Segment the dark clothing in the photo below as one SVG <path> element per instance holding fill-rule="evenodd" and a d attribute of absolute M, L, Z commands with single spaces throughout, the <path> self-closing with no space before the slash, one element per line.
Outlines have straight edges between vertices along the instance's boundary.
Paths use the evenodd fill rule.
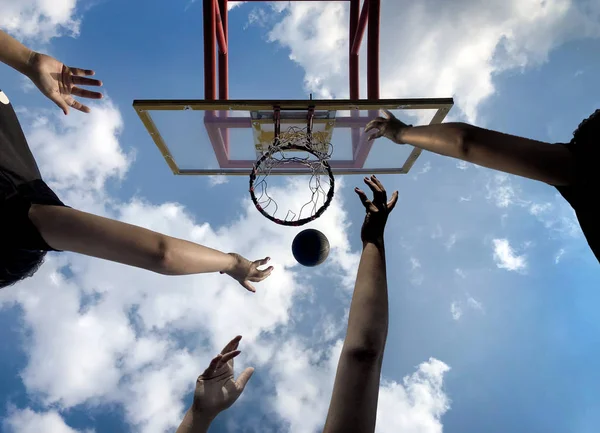
<path fill-rule="evenodd" d="M 600 110 L 596 110 L 594 114 L 584 121 L 575 132 L 573 140 L 566 145 L 575 157 L 577 173 L 577 179 L 573 185 L 556 187 L 561 194 L 569 203 L 575 211 L 582 230 L 592 251 L 600 263 L 600 176 L 598 164 L 600 160 Z"/>
<path fill-rule="evenodd" d="M 37 229 L 30 220 L 28 215 L 31 204 L 37 204 L 65 206 L 43 180 L 12 106 L 5 95 L 0 91 L 0 233 L 1 245 L 2 249 L 29 250 L 54 251 L 44 240 Z"/>

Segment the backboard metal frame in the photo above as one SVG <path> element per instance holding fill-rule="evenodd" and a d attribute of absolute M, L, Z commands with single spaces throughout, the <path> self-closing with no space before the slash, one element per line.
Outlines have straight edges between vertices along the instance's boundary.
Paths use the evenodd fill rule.
<path fill-rule="evenodd" d="M 247 0 L 247 2 L 288 1 L 307 1 L 318 2 L 341 1 L 350 3 L 349 20 L 349 96 L 351 100 L 360 100 L 359 53 L 365 31 L 367 31 L 367 99 L 376 100 L 380 98 L 380 82 L 379 61 L 381 0 L 363 0 L 362 11 L 360 4 L 361 0 Z M 218 82 L 218 99 L 225 100 L 229 99 L 228 6 L 228 0 L 203 0 L 204 65 L 205 71 L 205 100 L 217 100 L 217 80 Z"/>
<path fill-rule="evenodd" d="M 237 175 L 246 176 L 256 160 L 229 160 L 229 137 L 226 130 L 233 128 L 252 129 L 252 119 L 248 117 L 230 117 L 225 115 L 231 110 L 248 112 L 266 110 L 272 110 L 276 107 L 283 111 L 308 111 L 310 107 L 316 111 L 326 110 L 349 111 L 349 116 L 335 116 L 335 128 L 350 128 L 352 132 L 352 144 L 353 158 L 349 160 L 329 160 L 333 173 L 340 175 L 363 174 L 367 171 L 372 174 L 404 174 L 408 173 L 422 151 L 415 147 L 401 167 L 379 168 L 362 168 L 371 150 L 373 142 L 362 130 L 368 119 L 360 115 L 360 111 L 368 111 L 369 119 L 377 116 L 380 109 L 396 110 L 400 109 L 409 110 L 437 110 L 429 124 L 441 123 L 453 105 L 453 98 L 433 98 L 429 99 L 389 99 L 369 101 L 365 100 L 283 100 L 279 101 L 249 100 L 136 100 L 132 105 L 174 174 L 179 175 Z M 208 169 L 183 169 L 178 166 L 168 145 L 165 141 L 152 118 L 151 111 L 182 111 L 185 110 L 205 111 L 204 122 L 220 168 Z M 292 169 L 273 173 L 279 175 L 306 175 L 306 171 Z"/>

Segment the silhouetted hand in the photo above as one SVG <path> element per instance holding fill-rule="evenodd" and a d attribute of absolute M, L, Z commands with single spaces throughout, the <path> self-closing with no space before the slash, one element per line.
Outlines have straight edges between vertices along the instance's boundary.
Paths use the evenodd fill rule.
<path fill-rule="evenodd" d="M 365 134 L 374 130 L 374 134 L 371 135 L 371 139 L 376 139 L 381 137 L 385 137 L 393 141 L 398 144 L 406 144 L 399 139 L 400 133 L 403 129 L 411 127 L 411 126 L 400 121 L 388 110 L 382 110 L 384 114 L 369 122 L 365 128 Z"/>
<path fill-rule="evenodd" d="M 381 183 L 374 175 L 369 178 L 365 178 L 364 182 L 369 186 L 373 193 L 373 200 L 369 200 L 366 194 L 357 187 L 355 190 L 366 209 L 366 213 L 363 225 L 361 229 L 361 238 L 363 242 L 382 242 L 386 223 L 389 215 L 396 205 L 398 198 L 398 191 L 394 192 L 390 200 L 387 200 L 387 194 L 385 189 Z"/>
<path fill-rule="evenodd" d="M 101 93 L 80 88 L 79 86 L 102 86 L 101 81 L 86 77 L 95 75 L 94 70 L 88 70 L 68 67 L 59 61 L 50 56 L 39 53 L 34 53 L 29 62 L 29 71 L 27 75 L 43 94 L 51 100 L 62 109 L 65 115 L 68 114 L 70 107 L 86 113 L 90 113 L 90 108 L 75 100 L 73 96 L 94 99 L 102 99 Z"/>
<path fill-rule="evenodd" d="M 220 272 L 230 276 L 236 280 L 245 288 L 249 291 L 253 292 L 257 291 L 251 283 L 252 282 L 260 282 L 267 278 L 273 270 L 272 266 L 260 271 L 257 267 L 266 265 L 269 261 L 270 257 L 252 262 L 236 253 L 228 253 L 235 259 L 233 266 L 228 270 Z"/>
<path fill-rule="evenodd" d="M 251 367 L 247 368 L 239 375 L 238 380 L 234 380 L 234 358 L 241 353 L 237 348 L 242 337 L 238 335 L 224 347 L 220 354 L 213 358 L 207 369 L 198 377 L 195 390 L 192 410 L 202 414 L 212 419 L 220 413 L 231 406 L 238 399 L 255 370 Z"/>

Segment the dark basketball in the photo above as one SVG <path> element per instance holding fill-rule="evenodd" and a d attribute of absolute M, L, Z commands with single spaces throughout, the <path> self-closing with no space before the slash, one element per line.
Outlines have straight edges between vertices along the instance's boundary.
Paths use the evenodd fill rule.
<path fill-rule="evenodd" d="M 295 258 L 301 265 L 309 267 L 317 266 L 322 263 L 327 259 L 330 249 L 329 241 L 323 233 L 314 229 L 306 229 L 299 233 L 294 239 L 292 245 L 292 251 Z"/>

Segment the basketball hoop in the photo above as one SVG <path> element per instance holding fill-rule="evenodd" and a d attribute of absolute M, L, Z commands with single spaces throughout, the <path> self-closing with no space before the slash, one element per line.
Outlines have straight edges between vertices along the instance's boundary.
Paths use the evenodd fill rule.
<path fill-rule="evenodd" d="M 273 142 L 269 147 L 255 163 L 250 175 L 249 190 L 252 201 L 261 214 L 275 223 L 286 226 L 301 226 L 315 220 L 322 215 L 331 203 L 334 195 L 334 176 L 328 161 L 331 157 L 332 151 L 332 144 L 327 141 L 327 135 L 313 134 L 313 125 L 314 109 L 308 109 L 307 126 L 303 128 L 293 126 L 281 133 L 280 110 L 276 107 L 274 111 L 274 135 Z M 290 167 L 298 168 L 298 174 L 310 174 L 309 185 L 311 199 L 301 206 L 299 210 L 288 209 L 285 215 L 281 212 L 277 203 L 269 194 L 268 190 L 267 179 L 273 170 Z M 305 158 L 294 155 L 299 152 L 306 153 Z"/>

